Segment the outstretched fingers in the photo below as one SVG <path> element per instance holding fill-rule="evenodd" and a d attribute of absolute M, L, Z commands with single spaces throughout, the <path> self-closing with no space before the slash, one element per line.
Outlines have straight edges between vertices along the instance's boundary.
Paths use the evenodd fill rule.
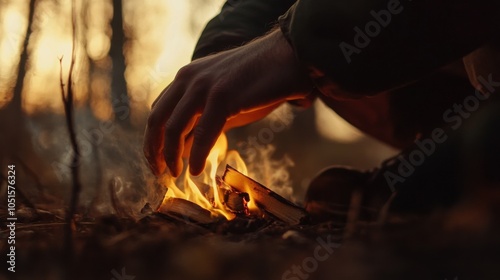
<path fill-rule="evenodd" d="M 171 113 L 174 109 L 182 96 L 184 90 L 181 85 L 175 84 L 166 88 L 162 95 L 157 100 L 156 104 L 149 115 L 144 138 L 143 149 L 144 153 L 152 171 L 156 176 L 163 174 L 166 170 L 166 165 L 163 154 L 165 129 L 165 124 L 169 118 Z"/>
<path fill-rule="evenodd" d="M 190 169 L 190 173 L 194 175 L 199 175 L 204 169 L 206 160 L 211 150 L 215 144 L 222 131 L 228 117 L 228 114 L 213 104 L 207 104 L 200 118 L 198 123 L 194 129 L 194 137 L 189 160 Z"/>
<path fill-rule="evenodd" d="M 182 158 L 186 137 L 193 128 L 199 115 L 200 105 L 200 100 L 193 98 L 193 94 L 189 93 L 183 97 L 175 108 L 165 126 L 165 141 L 164 156 L 167 166 L 174 177 L 178 177 L 182 171 L 183 167 Z"/>

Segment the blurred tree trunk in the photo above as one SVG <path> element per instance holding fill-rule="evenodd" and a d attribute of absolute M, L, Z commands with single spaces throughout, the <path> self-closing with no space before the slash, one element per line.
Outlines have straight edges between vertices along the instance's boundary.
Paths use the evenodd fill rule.
<path fill-rule="evenodd" d="M 113 0 L 113 8 L 114 10 L 111 24 L 112 30 L 112 34 L 110 52 L 113 66 L 112 70 L 111 93 L 111 101 L 115 117 L 115 121 L 126 127 L 130 125 L 130 104 L 125 77 L 125 70 L 126 66 L 125 63 L 124 48 L 125 38 L 123 16 L 123 9 L 122 0 Z"/>
<path fill-rule="evenodd" d="M 37 0 L 29 0 L 28 21 L 24 41 L 21 47 L 21 55 L 18 65 L 16 81 L 13 92 L 13 97 L 10 103 L 0 110 L 0 120 L 15 120 L 15 122 L 1 121 L 0 126 L 0 162 L 9 162 L 14 163 L 19 166 L 23 175 L 19 186 L 19 190 L 29 194 L 33 182 L 41 198 L 46 198 L 48 186 L 53 186 L 58 184 L 57 176 L 51 166 L 36 151 L 33 145 L 32 139 L 33 135 L 32 132 L 26 124 L 26 117 L 22 111 L 22 106 L 24 83 L 29 58 L 28 49 L 29 40 L 31 36 L 33 27 L 34 17 Z"/>
<path fill-rule="evenodd" d="M 31 37 L 33 20 L 35 11 L 35 4 L 36 0 L 30 0 L 29 6 L 29 10 L 28 21 L 25 38 L 23 44 L 18 68 L 18 72 L 15 85 L 13 94 L 13 98 L 10 106 L 20 114 L 22 110 L 22 94 L 26 72 L 28 57 L 28 50 L 29 38 Z"/>
<path fill-rule="evenodd" d="M 92 182 L 95 186 L 95 194 L 88 206 L 86 205 L 87 211 L 91 210 L 100 196 L 102 187 L 103 177 L 103 170 L 101 162 L 100 154 L 99 145 L 92 141 L 91 140 L 92 148 L 93 163 L 95 175 L 95 180 Z M 85 58 L 84 58 L 88 64 L 87 75 L 87 98 L 86 100 L 85 109 L 92 112 L 91 103 L 93 97 L 92 82 L 93 81 L 95 72 L 98 70 L 95 61 L 89 56 L 88 51 L 88 39 L 87 35 L 81 36 L 82 44 L 84 50 Z M 91 1 L 85 1 L 83 5 L 82 12 L 83 16 L 83 30 L 82 34 L 87 34 L 89 27 L 89 20 L 88 15 L 90 10 Z"/>

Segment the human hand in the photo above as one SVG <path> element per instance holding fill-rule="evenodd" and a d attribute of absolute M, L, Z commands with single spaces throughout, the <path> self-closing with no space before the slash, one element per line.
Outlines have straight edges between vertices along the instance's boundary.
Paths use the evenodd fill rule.
<path fill-rule="evenodd" d="M 244 46 L 199 59 L 192 62 L 181 69 L 174 80 L 161 94 L 153 104 L 146 129 L 144 143 L 144 152 L 154 174 L 161 175 L 168 169 L 173 177 L 179 176 L 183 167 L 181 155 L 189 154 L 190 173 L 194 175 L 200 174 L 204 168 L 206 158 L 221 132 L 225 129 L 254 121 L 264 116 L 285 101 L 305 98 L 312 88 L 312 84 L 294 55 L 292 48 L 279 29 Z M 192 146 L 185 143 L 192 135 Z"/>

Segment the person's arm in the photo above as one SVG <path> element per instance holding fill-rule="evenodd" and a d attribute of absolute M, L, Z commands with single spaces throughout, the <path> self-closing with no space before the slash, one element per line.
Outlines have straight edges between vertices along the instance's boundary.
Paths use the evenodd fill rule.
<path fill-rule="evenodd" d="M 320 0 L 299 0 L 280 20 L 281 29 L 293 47 L 295 53 L 301 62 L 306 65 L 310 76 L 323 94 L 333 97 L 368 95 L 399 87 L 412 82 L 445 65 L 464 56 L 488 41 L 498 28 L 499 1 L 469 0 L 460 1 L 442 0 L 438 1 L 430 0 L 362 0 L 342 1 Z"/>
<path fill-rule="evenodd" d="M 160 95 L 154 103 L 147 124 L 144 141 L 144 152 L 152 170 L 157 176 L 169 171 L 172 176 L 179 176 L 183 167 L 181 155 L 189 155 L 190 172 L 194 175 L 200 174 L 204 167 L 206 158 L 222 131 L 227 127 L 238 125 L 242 122 L 254 121 L 261 117 L 285 101 L 303 99 L 311 92 L 312 84 L 295 57 L 293 51 L 279 29 L 274 31 L 243 46 L 198 59 L 185 66 L 179 71 L 174 80 Z M 191 137 L 192 142 L 187 141 Z"/>
<path fill-rule="evenodd" d="M 197 59 L 208 55 L 240 46 L 269 32 L 278 22 L 278 18 L 288 10 L 295 2 L 295 0 L 228 0 L 222 8 L 221 12 L 208 23 L 201 35 L 195 48 L 193 55 L 193 59 Z"/>
<path fill-rule="evenodd" d="M 371 9 L 378 11 L 386 5 L 385 1 L 371 0 L 369 4 L 362 0 L 342 1 L 314 0 L 301 0 L 282 18 L 281 29 L 240 47 L 195 60 L 180 71 L 171 85 L 165 89 L 153 106 L 145 133 L 144 151 L 154 173 L 158 175 L 168 170 L 175 176 L 179 175 L 182 166 L 181 155 L 190 150 L 189 163 L 193 174 L 199 174 L 203 169 L 206 157 L 223 129 L 238 116 L 268 109 L 287 100 L 304 99 L 312 89 L 311 76 L 323 94 L 330 94 L 335 97 L 344 92 L 367 94 L 401 86 L 469 52 L 486 40 L 494 27 L 486 24 L 495 19 L 493 15 L 499 9 L 479 5 L 479 10 L 471 4 L 456 4 L 449 0 L 443 0 L 436 4 L 429 0 L 415 4 L 415 8 L 406 7 L 407 14 L 398 22 L 394 14 L 390 24 L 349 63 L 338 48 L 341 41 L 351 42 L 354 35 L 351 26 L 364 26 L 370 16 Z M 185 141 L 189 135 L 194 135 L 192 146 Z M 305 73 L 304 69 L 309 69 L 309 78 Z M 342 8 L 342 2 L 351 8 Z"/>

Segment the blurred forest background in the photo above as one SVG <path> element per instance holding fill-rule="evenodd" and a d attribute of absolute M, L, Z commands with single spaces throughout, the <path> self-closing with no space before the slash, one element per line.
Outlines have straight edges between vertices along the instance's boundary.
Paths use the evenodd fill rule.
<path fill-rule="evenodd" d="M 217 14 L 224 0 L 79 0 L 75 0 L 74 7 L 76 14 L 76 53 L 73 78 L 76 132 L 82 156 L 80 161 L 83 205 L 101 212 L 110 211 L 105 204 L 108 186 L 124 201 L 137 202 L 129 211 L 137 211 L 148 200 L 161 198 L 142 155 L 142 135 L 150 105 L 164 87 L 171 82 L 178 69 L 189 62 L 198 37 L 208 20 Z M 60 75 L 67 82 L 72 53 L 72 6 L 70 0 L 0 0 L 0 162 L 4 177 L 7 165 L 15 163 L 17 167 L 18 191 L 32 202 L 60 201 L 69 196 L 71 149 L 65 124 Z M 323 168 L 333 164 L 365 169 L 373 168 L 396 151 L 364 135 L 343 121 L 318 100 L 311 109 L 303 110 L 286 105 L 261 122 L 231 131 L 228 136 L 230 148 L 239 149 L 249 166 L 249 170 L 259 173 L 256 178 L 271 187 L 278 183 L 300 202 L 310 180 Z M 286 129 L 270 133 L 270 123 L 278 119 L 286 124 Z M 258 154 L 245 154 L 246 147 L 257 140 Z M 6 183 L 2 183 L 2 195 Z"/>

